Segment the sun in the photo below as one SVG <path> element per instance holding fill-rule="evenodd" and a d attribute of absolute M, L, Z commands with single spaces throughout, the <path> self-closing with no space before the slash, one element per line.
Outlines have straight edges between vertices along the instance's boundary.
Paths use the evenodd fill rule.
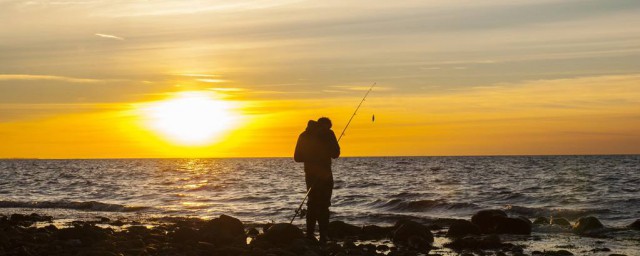
<path fill-rule="evenodd" d="M 233 112 L 233 107 L 231 103 L 217 98 L 212 93 L 199 91 L 192 91 L 188 92 L 181 92 L 175 95 L 175 97 L 162 101 L 151 103 L 143 108 L 146 121 L 146 125 L 152 130 L 173 142 L 182 145 L 206 145 L 214 142 L 221 137 L 221 135 L 235 126 L 237 117 Z"/>

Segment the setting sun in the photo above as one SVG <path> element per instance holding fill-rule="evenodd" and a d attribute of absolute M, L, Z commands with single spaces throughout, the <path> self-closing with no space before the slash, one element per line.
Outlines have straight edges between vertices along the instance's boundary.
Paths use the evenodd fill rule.
<path fill-rule="evenodd" d="M 155 132 L 167 139 L 175 143 L 183 145 L 205 145 L 215 142 L 224 132 L 229 130 L 236 125 L 236 121 L 237 117 L 232 113 L 232 105 L 228 102 L 215 98 L 213 94 L 206 92 L 195 91 L 191 92 L 181 92 L 173 98 L 163 101 L 152 103 L 143 108 L 144 115 L 146 119 L 145 125 Z"/>

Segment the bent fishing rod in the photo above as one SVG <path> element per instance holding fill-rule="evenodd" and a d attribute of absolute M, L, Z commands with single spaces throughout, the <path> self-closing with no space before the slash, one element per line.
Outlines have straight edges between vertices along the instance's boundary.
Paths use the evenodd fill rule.
<path fill-rule="evenodd" d="M 346 125 L 337 140 L 338 144 L 345 133 L 351 122 L 355 116 L 365 100 L 376 84 L 376 82 L 374 82 L 364 96 L 356 108 L 354 112 L 351 116 Z M 312 184 L 307 191 L 305 196 L 297 209 L 294 215 L 290 221 L 291 225 L 295 219 L 299 213 L 300 213 L 305 201 L 306 201 L 313 187 L 313 185 Z"/>

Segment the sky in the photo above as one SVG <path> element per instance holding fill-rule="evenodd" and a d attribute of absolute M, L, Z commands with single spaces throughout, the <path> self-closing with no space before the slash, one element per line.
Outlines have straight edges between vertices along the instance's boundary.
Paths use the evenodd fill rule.
<path fill-rule="evenodd" d="M 328 115 L 333 121 L 335 131 L 339 136 L 356 107 L 372 83 L 377 83 L 340 141 L 344 156 L 517 155 L 578 154 L 640 154 L 640 2 L 636 0 L 536 0 L 358 1 L 310 1 L 116 0 L 0 1 L 0 158 L 133 158 L 162 157 L 291 157 L 298 136 L 309 120 Z M 181 137 L 203 134 L 199 143 L 181 141 Z M 193 112 L 183 106 L 201 106 Z M 165 106 L 182 105 L 169 111 Z"/>

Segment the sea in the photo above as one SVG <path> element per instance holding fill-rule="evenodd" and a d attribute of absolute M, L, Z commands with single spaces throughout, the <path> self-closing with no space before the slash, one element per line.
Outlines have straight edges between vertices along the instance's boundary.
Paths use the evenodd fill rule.
<path fill-rule="evenodd" d="M 356 224 L 390 224 L 403 217 L 428 219 L 449 218 L 469 218 L 480 209 L 501 209 L 513 216 L 566 218 L 573 221 L 582 216 L 595 216 L 609 227 L 623 227 L 640 218 L 640 155 L 612 155 L 608 156 L 505 156 L 459 157 L 348 157 L 335 160 L 333 166 L 335 184 L 331 208 L 332 220 L 341 220 Z M 305 196 L 303 165 L 290 158 L 232 158 L 228 159 L 116 159 L 84 160 L 32 160 L 28 159 L 0 160 L 0 214 L 25 213 L 40 213 L 64 219 L 81 219 L 102 216 L 113 218 L 195 217 L 213 218 L 225 213 L 247 222 L 288 222 Z M 303 224 L 304 220 L 298 219 L 296 224 Z"/>

